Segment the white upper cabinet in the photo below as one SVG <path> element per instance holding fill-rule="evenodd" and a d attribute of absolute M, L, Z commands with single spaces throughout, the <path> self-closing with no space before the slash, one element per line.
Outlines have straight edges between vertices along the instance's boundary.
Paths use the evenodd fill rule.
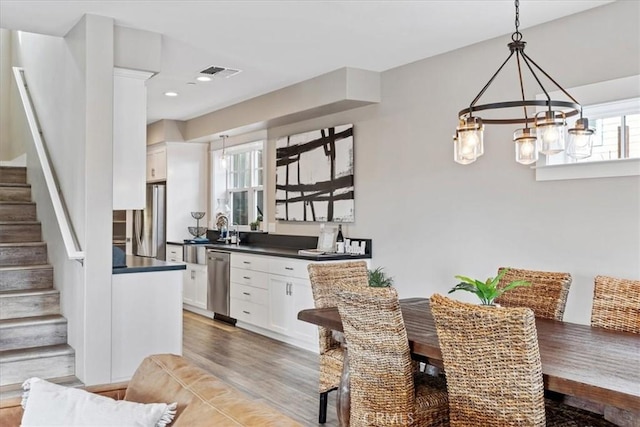
<path fill-rule="evenodd" d="M 162 146 L 157 148 L 156 147 L 150 148 L 147 153 L 146 164 L 146 181 L 150 183 L 155 182 L 166 181 L 167 177 L 167 164 L 166 147 Z"/>
<path fill-rule="evenodd" d="M 147 103 L 145 82 L 154 73 L 118 68 L 114 68 L 113 150 L 113 210 L 143 209 L 145 205 L 145 195 L 146 133 Z"/>

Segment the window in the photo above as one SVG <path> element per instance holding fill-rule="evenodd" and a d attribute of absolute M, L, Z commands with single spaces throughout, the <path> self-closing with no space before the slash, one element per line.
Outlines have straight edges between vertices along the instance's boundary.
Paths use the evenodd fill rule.
<path fill-rule="evenodd" d="M 247 226 L 262 217 L 264 211 L 263 182 L 263 141 L 259 141 L 232 147 L 226 150 L 225 155 L 227 159 L 227 167 L 225 179 L 227 186 L 227 199 L 231 213 L 230 224 Z"/>
<path fill-rule="evenodd" d="M 584 107 L 583 116 L 589 119 L 590 127 L 595 128 L 594 141 L 592 155 L 586 159 L 575 160 L 563 153 L 547 157 L 546 165 L 594 162 L 608 160 L 635 158 L 640 158 L 640 98 L 631 99 Z"/>
<path fill-rule="evenodd" d="M 535 168 L 537 181 L 634 176 L 640 176 L 640 74 L 567 89 L 582 103 L 584 110 L 583 116 L 589 119 L 590 127 L 595 128 L 594 145 L 591 157 L 577 161 L 561 153 L 554 156 L 541 156 Z M 573 126 L 576 117 L 571 117 L 568 121 L 569 128 Z M 548 94 L 552 97 L 562 97 L 562 93 L 555 92 Z"/>

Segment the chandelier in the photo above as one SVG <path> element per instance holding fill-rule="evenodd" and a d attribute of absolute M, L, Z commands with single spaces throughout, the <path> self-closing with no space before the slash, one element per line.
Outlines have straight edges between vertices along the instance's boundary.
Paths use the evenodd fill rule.
<path fill-rule="evenodd" d="M 508 45 L 510 54 L 474 99 L 469 106 L 458 113 L 459 123 L 454 138 L 454 160 L 461 164 L 469 164 L 476 161 L 478 157 L 484 154 L 484 144 L 483 140 L 484 124 L 524 124 L 523 128 L 517 129 L 514 133 L 516 162 L 527 165 L 537 161 L 540 152 L 548 156 L 565 151 L 568 156 L 577 159 L 591 157 L 593 129 L 589 128 L 588 118 L 582 118 L 582 106 L 547 73 L 530 58 L 524 51 L 526 43 L 522 40 L 523 36 L 519 31 L 519 0 L 515 0 L 515 31 L 511 36 L 512 41 Z M 504 67 L 514 56 L 516 60 L 520 89 L 520 100 L 476 105 L 480 99 Z M 526 99 L 523 81 L 523 70 L 526 66 L 547 99 Z M 522 108 L 522 116 L 515 118 L 499 118 L 483 119 L 475 113 L 487 110 L 518 109 Z M 552 99 L 538 76 L 537 72 L 541 73 L 568 97 L 570 101 L 556 100 Z M 580 114 L 574 127 L 568 130 L 569 137 L 565 149 L 566 133 L 566 118 Z M 530 115 L 528 108 L 541 108 L 539 112 Z"/>

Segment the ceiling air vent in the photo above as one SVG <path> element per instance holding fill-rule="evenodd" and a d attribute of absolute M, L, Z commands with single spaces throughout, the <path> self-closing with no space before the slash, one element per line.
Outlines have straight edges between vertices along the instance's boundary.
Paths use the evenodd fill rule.
<path fill-rule="evenodd" d="M 234 69 L 217 66 L 211 66 L 203 70 L 199 73 L 217 77 L 228 78 L 233 76 L 241 72 L 241 70 Z"/>

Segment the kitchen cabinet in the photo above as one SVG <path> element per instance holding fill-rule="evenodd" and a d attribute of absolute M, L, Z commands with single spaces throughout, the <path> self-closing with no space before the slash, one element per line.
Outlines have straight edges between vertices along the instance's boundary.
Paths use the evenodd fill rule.
<path fill-rule="evenodd" d="M 239 326 L 300 347 L 316 351 L 318 346 L 317 329 L 314 325 L 297 320 L 298 311 L 315 306 L 306 268 L 308 261 L 287 258 L 231 253 L 231 317 L 237 319 Z"/>
<path fill-rule="evenodd" d="M 230 316 L 241 322 L 263 328 L 267 327 L 268 321 L 268 284 L 269 280 L 268 267 L 268 257 L 240 254 L 233 253 L 231 256 L 230 287 Z"/>
<path fill-rule="evenodd" d="M 184 262 L 183 255 L 183 245 L 169 244 L 169 242 L 166 246 L 166 260 L 174 262 Z"/>
<path fill-rule="evenodd" d="M 208 294 L 207 285 L 207 265 L 186 263 L 186 270 L 184 273 L 183 303 L 205 310 L 207 307 L 207 298 Z"/>
<path fill-rule="evenodd" d="M 299 321 L 296 314 L 301 310 L 314 307 L 314 302 L 307 270 L 308 261 L 284 258 L 271 258 L 270 263 L 269 292 L 269 319 L 268 328 L 273 331 L 290 337 L 295 341 L 301 342 L 310 345 L 317 342 L 317 327 L 311 324 Z"/>
<path fill-rule="evenodd" d="M 146 142 L 147 102 L 146 81 L 153 73 L 114 67 L 113 96 L 113 210 L 120 210 L 143 209 L 145 205 L 145 165 Z"/>
<path fill-rule="evenodd" d="M 200 143 L 168 142 L 163 144 L 166 151 L 166 241 L 180 242 L 194 237 L 188 232 L 188 226 L 196 226 L 196 221 L 191 215 L 192 211 L 207 212 L 208 143 Z M 203 225 L 207 223 L 206 218 L 199 222 Z M 155 146 L 149 146 L 150 149 Z"/>
<path fill-rule="evenodd" d="M 160 147 L 150 146 L 147 152 L 146 163 L 146 181 L 150 183 L 154 182 L 167 181 L 167 154 L 166 147 Z"/>

